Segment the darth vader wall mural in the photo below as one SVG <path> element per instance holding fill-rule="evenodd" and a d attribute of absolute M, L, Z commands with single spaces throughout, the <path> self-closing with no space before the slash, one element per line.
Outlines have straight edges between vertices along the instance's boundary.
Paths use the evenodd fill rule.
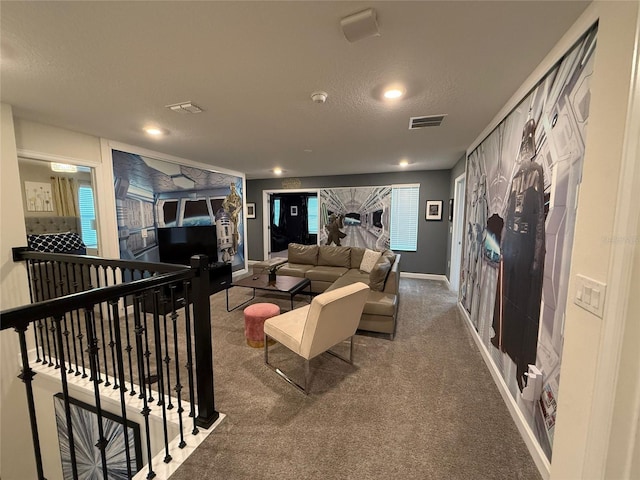
<path fill-rule="evenodd" d="M 590 88 L 597 34 L 597 24 L 580 39 L 528 94 L 467 157 L 467 189 L 465 213 L 465 237 L 461 275 L 460 300 L 513 397 L 538 439 L 543 450 L 551 458 L 563 341 L 563 327 L 575 216 L 577 192 L 581 177 L 589 112 Z"/>

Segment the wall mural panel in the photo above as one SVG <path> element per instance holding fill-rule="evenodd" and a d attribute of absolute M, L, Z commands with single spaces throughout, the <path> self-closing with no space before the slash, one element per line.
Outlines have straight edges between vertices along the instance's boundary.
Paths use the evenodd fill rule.
<path fill-rule="evenodd" d="M 576 193 L 581 177 L 586 132 L 589 114 L 590 89 L 597 29 L 594 25 L 517 106 L 467 158 L 466 230 L 461 277 L 460 299 L 479 335 L 504 379 L 517 404 L 535 433 L 545 453 L 551 458 L 563 341 L 563 323 L 575 219 Z"/>
<path fill-rule="evenodd" d="M 380 251 L 389 248 L 390 240 L 390 220 L 391 186 L 371 187 L 332 188 L 320 190 L 320 244 L 362 247 Z"/>
<path fill-rule="evenodd" d="M 232 264 L 233 271 L 245 268 L 244 252 L 243 177 L 206 170 L 112 149 L 117 216 L 121 259 L 144 259 L 150 261 L 160 261 L 157 245 L 157 228 L 164 228 L 215 225 L 217 241 L 218 261 Z"/>

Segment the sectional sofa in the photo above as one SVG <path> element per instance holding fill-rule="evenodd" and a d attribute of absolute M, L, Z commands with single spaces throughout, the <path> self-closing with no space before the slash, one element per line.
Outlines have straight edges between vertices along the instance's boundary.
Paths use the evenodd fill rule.
<path fill-rule="evenodd" d="M 277 267 L 277 274 L 291 276 L 308 278 L 311 282 L 311 290 L 315 293 L 328 291 L 357 282 L 367 283 L 370 289 L 358 329 L 368 331 L 389 334 L 391 339 L 395 336 L 398 309 L 400 272 L 399 267 L 400 255 L 388 250 L 379 253 L 378 258 L 366 249 L 357 247 L 305 245 L 291 243 L 288 247 L 288 260 Z M 362 263 L 366 256 L 367 261 Z"/>

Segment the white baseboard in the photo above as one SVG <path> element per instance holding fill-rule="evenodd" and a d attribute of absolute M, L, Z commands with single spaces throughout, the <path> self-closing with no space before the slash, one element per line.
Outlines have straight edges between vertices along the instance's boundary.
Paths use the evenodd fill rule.
<path fill-rule="evenodd" d="M 448 284 L 449 283 L 446 275 L 436 274 L 415 273 L 411 272 L 400 272 L 401 278 L 405 278 L 422 279 L 442 281 Z"/>
<path fill-rule="evenodd" d="M 472 323 L 468 313 L 463 307 L 461 303 L 458 303 L 458 308 L 465 320 L 465 323 L 469 329 L 475 342 L 512 417 L 541 475 L 544 480 L 549 480 L 550 476 L 550 463 L 523 415 L 516 403 L 489 352 Z"/>

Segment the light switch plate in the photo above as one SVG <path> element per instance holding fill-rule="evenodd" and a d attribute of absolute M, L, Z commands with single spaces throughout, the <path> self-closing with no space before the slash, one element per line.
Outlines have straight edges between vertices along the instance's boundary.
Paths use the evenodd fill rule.
<path fill-rule="evenodd" d="M 576 277 L 576 282 L 574 303 L 579 306 L 601 318 L 603 317 L 606 288 L 606 284 L 579 274 Z"/>

